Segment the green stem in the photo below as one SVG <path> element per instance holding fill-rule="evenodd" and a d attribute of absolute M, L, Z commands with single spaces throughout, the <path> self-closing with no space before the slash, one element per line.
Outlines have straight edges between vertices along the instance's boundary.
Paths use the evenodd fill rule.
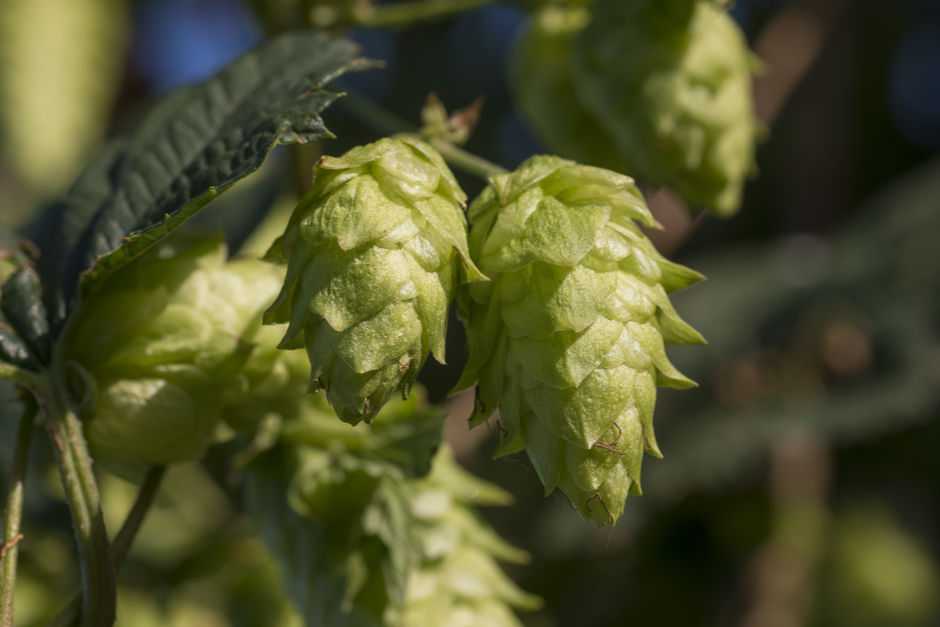
<path fill-rule="evenodd" d="M 86 627 L 107 627 L 113 624 L 115 617 L 115 583 L 110 547 L 100 505 L 100 498 L 92 467 L 92 463 L 78 418 L 68 405 L 62 393 L 52 395 L 53 404 L 43 406 L 46 416 L 46 426 L 72 515 L 74 531 L 77 540 L 82 579 L 81 626 Z"/>
<path fill-rule="evenodd" d="M 415 22 L 445 17 L 453 14 L 470 10 L 494 3 L 497 0 L 412 0 L 383 5 L 376 7 L 371 6 L 354 12 L 352 16 L 352 23 L 357 26 L 364 27 L 400 27 L 409 25 Z"/>
<path fill-rule="evenodd" d="M 18 543 L 23 537 L 20 532 L 25 479 L 34 419 L 37 409 L 31 397 L 27 402 L 17 430 L 15 450 L 11 470 L 5 517 L 4 538 L 0 554 L 0 627 L 12 627 L 14 612 L 14 593 L 16 578 L 18 551 Z"/>
<path fill-rule="evenodd" d="M 507 169 L 501 166 L 460 148 L 453 144 L 442 139 L 431 139 L 430 143 L 439 151 L 446 161 L 456 168 L 487 181 L 493 176 L 508 173 Z"/>
<path fill-rule="evenodd" d="M 124 564 L 133 542 L 158 491 L 166 470 L 165 466 L 153 466 L 148 470 L 134 503 L 121 528 L 115 537 L 112 544 L 112 553 L 113 565 L 115 572 L 119 571 Z"/>
<path fill-rule="evenodd" d="M 346 96 L 338 101 L 345 110 L 378 133 L 384 135 L 406 134 L 416 135 L 417 131 L 412 125 L 375 103 L 348 91 Z M 455 145 L 440 138 L 423 138 L 432 144 L 453 167 L 487 181 L 492 176 L 508 172 L 505 168 L 460 148 Z"/>
<path fill-rule="evenodd" d="M 135 501 L 122 526 L 112 543 L 111 548 L 112 563 L 115 574 L 122 568 L 133 542 L 156 495 L 165 472 L 165 466 L 155 466 L 150 468 L 142 484 Z M 79 616 L 82 605 L 80 591 L 61 612 L 47 624 L 47 627 L 68 627 L 75 624 Z"/>

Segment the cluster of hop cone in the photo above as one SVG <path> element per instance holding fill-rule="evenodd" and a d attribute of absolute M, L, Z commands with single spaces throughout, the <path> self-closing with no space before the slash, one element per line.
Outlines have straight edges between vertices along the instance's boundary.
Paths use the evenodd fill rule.
<path fill-rule="evenodd" d="M 84 305 L 69 347 L 74 364 L 95 387 L 85 431 L 98 459 L 129 476 L 149 464 L 198 459 L 223 424 L 238 433 L 256 433 L 276 421 L 278 446 L 250 464 L 254 510 L 267 513 L 288 498 L 289 514 L 255 516 L 275 547 L 281 544 L 289 573 L 291 545 L 301 541 L 290 516 L 320 525 L 304 542 L 347 549 L 321 552 L 324 569 L 344 572 L 343 607 L 366 607 L 377 586 L 386 592 L 373 604 L 388 623 L 414 624 L 423 600 L 462 608 L 472 625 L 477 612 L 490 612 L 496 624 L 515 624 L 508 606 L 530 607 L 534 600 L 503 581 L 477 596 L 446 579 L 448 559 L 485 581 L 499 572 L 492 560 L 522 557 L 489 533 L 471 511 L 474 502 L 504 502 L 502 493 L 461 475 L 442 448 L 432 466 L 431 452 L 440 442 L 441 414 L 396 401 L 389 412 L 381 411 L 396 392 L 407 398 L 429 354 L 444 363 L 448 309 L 455 299 L 467 333 L 468 359 L 457 390 L 476 388 L 472 427 L 496 416 L 499 457 L 524 452 L 548 494 L 558 490 L 582 516 L 602 527 L 620 518 L 628 494 L 639 493 L 643 452 L 660 455 L 652 425 L 657 386 L 684 387 L 694 385 L 669 362 L 664 345 L 702 343 L 704 339 L 675 312 L 668 295 L 703 278 L 659 254 L 642 229 L 658 227 L 632 177 L 550 155 L 532 157 L 510 173 L 497 175 L 467 208 L 465 194 L 437 150 L 419 139 L 404 135 L 380 140 L 317 163 L 313 183 L 264 259 L 227 261 L 221 241 L 173 239 L 121 271 Z M 692 203 L 726 215 L 737 209 L 757 130 L 746 92 L 753 63 L 739 32 L 715 1 L 673 0 L 665 3 L 598 1 L 591 16 L 582 5 L 548 6 L 534 16 L 516 51 L 521 106 L 536 127 L 547 127 L 547 143 L 578 154 L 579 139 L 606 137 L 609 143 L 590 161 L 618 166 L 656 184 L 672 185 Z M 399 450 L 389 427 L 411 422 L 431 435 Z M 407 539 L 375 521 L 398 511 L 409 521 Z M 551 121 L 559 114 L 579 121 L 575 138 Z M 646 68 L 642 76 L 630 64 L 615 72 L 603 66 L 621 57 Z M 550 95 L 564 89 L 586 94 L 580 105 Z M 443 505 L 429 511 L 423 494 L 443 492 Z M 636 35 L 612 38 L 606 31 L 613 23 Z M 432 542 L 443 533 L 452 539 L 442 550 Z M 380 549 L 354 551 L 369 537 Z M 645 59 L 620 48 L 647 49 Z M 424 450 L 407 469 L 400 461 Z M 329 406 L 347 424 L 328 418 Z"/>

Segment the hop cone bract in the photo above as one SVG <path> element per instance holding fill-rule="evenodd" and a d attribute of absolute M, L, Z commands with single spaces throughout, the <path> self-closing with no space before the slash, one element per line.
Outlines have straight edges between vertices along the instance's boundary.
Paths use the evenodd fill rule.
<path fill-rule="evenodd" d="M 68 337 L 66 356 L 84 374 L 88 388 L 86 401 L 91 405 L 85 431 L 96 457 L 109 461 L 112 468 L 132 474 L 147 465 L 199 459 L 212 437 L 223 406 L 223 398 L 252 351 L 251 339 L 259 327 L 263 304 L 275 295 L 280 284 L 281 268 L 258 260 L 226 261 L 226 250 L 219 237 L 195 241 L 176 236 L 112 275 L 103 287 L 83 301 Z"/>
<path fill-rule="evenodd" d="M 406 395 L 430 351 L 443 364 L 447 312 L 458 278 L 477 280 L 483 278 L 470 261 L 466 240 L 466 224 L 462 209 L 466 197 L 437 151 L 422 142 L 411 138 L 385 139 L 352 149 L 340 158 L 323 158 L 316 168 L 314 185 L 295 210 L 284 235 L 273 246 L 269 256 L 289 263 L 283 290 L 265 316 L 265 322 L 290 322 L 281 347 L 306 347 L 311 367 L 311 388 L 325 388 L 329 400 L 340 417 L 348 422 L 370 421 L 397 387 Z"/>
<path fill-rule="evenodd" d="M 753 168 L 753 151 L 758 129 L 753 110 L 750 75 L 755 64 L 742 32 L 719 3 L 709 0 L 599 0 L 595 6 L 593 19 L 579 35 L 573 49 L 572 79 L 583 102 L 610 134 L 631 171 L 645 181 L 672 186 L 692 205 L 704 205 L 725 217 L 737 211 L 745 178 Z"/>
<path fill-rule="evenodd" d="M 682 388 L 694 384 L 677 371 L 665 355 L 664 342 L 699 343 L 703 338 L 677 315 L 666 294 L 701 279 L 700 274 L 662 258 L 636 224 L 656 225 L 632 179 L 614 172 L 553 157 L 536 156 L 511 174 L 496 176 L 470 207 L 470 247 L 476 261 L 492 282 L 466 285 L 457 296 L 468 331 L 471 356 L 458 389 L 478 380 L 477 405 L 471 424 L 482 422 L 499 407 L 500 456 L 525 449 L 548 494 L 557 487 L 583 516 L 603 525 L 620 517 L 628 492 L 639 493 L 640 466 L 644 448 L 659 456 L 652 423 L 657 384 Z"/>

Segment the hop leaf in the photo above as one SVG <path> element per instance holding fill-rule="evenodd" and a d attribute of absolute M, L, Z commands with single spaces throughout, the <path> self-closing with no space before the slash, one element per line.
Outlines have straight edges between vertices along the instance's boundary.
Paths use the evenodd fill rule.
<path fill-rule="evenodd" d="M 298 205 L 283 236 L 273 246 L 268 256 L 289 263 L 283 290 L 265 316 L 265 323 L 289 322 L 281 348 L 306 346 L 311 368 L 311 389 L 324 388 L 337 414 L 347 422 L 370 421 L 397 387 L 406 395 L 430 351 L 443 364 L 447 312 L 458 278 L 483 279 L 470 260 L 466 240 L 466 222 L 461 208 L 466 198 L 438 152 L 422 142 L 410 138 L 386 139 L 353 149 L 340 158 L 323 158 L 317 167 L 314 186 Z"/>
<path fill-rule="evenodd" d="M 224 393 L 235 384 L 235 377 L 252 352 L 251 338 L 260 326 L 262 303 L 273 297 L 279 286 L 280 268 L 255 259 L 226 263 L 226 250 L 219 237 L 195 241 L 175 237 L 111 276 L 101 289 L 93 293 L 82 303 L 66 343 L 66 356 L 87 384 L 86 399 L 94 408 L 84 430 L 97 456 L 109 462 L 112 468 L 131 474 L 147 465 L 199 459 L 211 439 L 222 410 Z"/>
<path fill-rule="evenodd" d="M 738 211 L 744 179 L 753 168 L 753 151 L 758 130 L 750 95 L 750 74 L 755 64 L 740 30 L 719 4 L 710 0 L 598 0 L 592 20 L 575 40 L 572 78 L 584 103 L 610 135 L 632 172 L 654 184 L 673 186 L 691 205 L 705 205 L 724 217 Z"/>
<path fill-rule="evenodd" d="M 703 338 L 677 315 L 666 294 L 699 280 L 702 275 L 662 258 L 636 224 L 657 226 L 630 177 L 553 157 L 532 157 L 511 174 L 496 176 L 471 206 L 470 252 L 492 282 L 466 285 L 457 297 L 468 330 L 470 358 L 458 388 L 466 388 L 478 379 L 477 406 L 471 422 L 479 425 L 499 406 L 501 439 L 497 457 L 525 449 L 548 494 L 557 487 L 582 515 L 600 525 L 615 521 L 621 514 L 628 492 L 639 493 L 640 466 L 644 448 L 660 456 L 651 424 L 657 384 L 681 388 L 694 385 L 667 360 L 663 342 L 701 343 Z"/>

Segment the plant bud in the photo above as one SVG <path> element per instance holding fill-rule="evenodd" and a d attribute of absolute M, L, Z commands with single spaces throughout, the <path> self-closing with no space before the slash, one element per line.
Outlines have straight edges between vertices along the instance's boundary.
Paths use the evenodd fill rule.
<path fill-rule="evenodd" d="M 700 274 L 662 258 L 636 224 L 657 225 L 630 177 L 553 157 L 539 156 L 530 159 L 511 174 L 496 176 L 470 207 L 470 248 L 475 260 L 492 281 L 462 287 L 457 301 L 468 331 L 470 357 L 458 390 L 479 382 L 472 426 L 484 421 L 498 407 L 500 411 L 498 457 L 525 449 L 548 494 L 557 487 L 583 516 L 602 526 L 620 517 L 628 492 L 640 493 L 640 466 L 644 448 L 659 456 L 652 421 L 657 385 L 684 387 L 695 385 L 675 369 L 666 356 L 663 342 L 702 343 L 703 338 L 677 315 L 666 294 L 701 279 Z"/>
<path fill-rule="evenodd" d="M 252 351 L 251 337 L 259 329 L 263 303 L 269 302 L 279 287 L 280 268 L 261 261 L 248 260 L 226 263 L 226 248 L 218 237 L 194 242 L 177 235 L 114 274 L 81 304 L 67 340 L 66 359 L 83 374 L 92 410 L 84 431 L 97 457 L 130 474 L 147 465 L 198 459 L 211 440 L 223 406 L 225 395 Z"/>
<path fill-rule="evenodd" d="M 753 111 L 750 76 L 755 64 L 742 32 L 719 4 L 711 0 L 598 0 L 592 21 L 579 35 L 573 49 L 573 81 L 582 100 L 610 135 L 633 173 L 652 184 L 673 186 L 690 205 L 704 205 L 723 217 L 737 212 L 745 178 L 754 168 L 754 147 L 759 128 Z"/>
<path fill-rule="evenodd" d="M 409 138 L 388 138 L 353 149 L 339 158 L 324 157 L 316 168 L 314 185 L 295 210 L 284 234 L 273 246 L 268 257 L 289 263 L 283 290 L 265 316 L 265 323 L 290 322 L 280 347 L 306 347 L 311 367 L 311 390 L 323 388 L 336 412 L 346 422 L 370 421 L 397 387 L 405 397 L 430 351 L 443 364 L 447 312 L 457 281 L 483 279 L 470 260 L 466 242 L 466 224 L 462 209 L 465 196 L 439 154 L 423 142 Z"/>

